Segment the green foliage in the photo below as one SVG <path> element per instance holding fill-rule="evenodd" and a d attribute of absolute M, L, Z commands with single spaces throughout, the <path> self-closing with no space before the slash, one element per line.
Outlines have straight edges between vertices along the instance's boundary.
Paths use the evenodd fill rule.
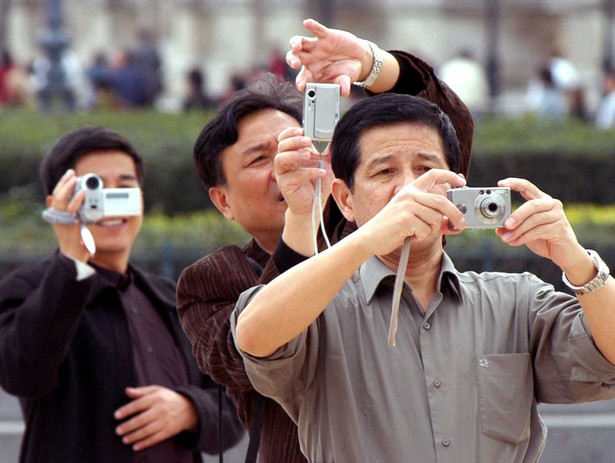
<path fill-rule="evenodd" d="M 2 121 L 0 125 L 0 195 L 19 189 L 19 195 L 38 203 L 44 199 L 38 176 L 38 166 L 42 158 L 56 140 L 66 131 L 86 125 L 101 125 L 117 131 L 128 138 L 144 158 L 147 171 L 144 192 L 147 210 L 155 209 L 171 215 L 211 207 L 210 202 L 195 173 L 192 157 L 193 144 L 202 128 L 211 117 L 213 113 L 195 112 L 180 114 L 167 114 L 154 111 L 121 111 L 45 115 L 29 111 L 6 111 L 0 113 Z"/>
<path fill-rule="evenodd" d="M 480 160 L 485 156 L 504 156 L 557 154 L 563 158 L 569 157 L 588 156 L 596 160 L 603 160 L 610 156 L 615 155 L 615 130 L 598 130 L 591 125 L 575 119 L 558 120 L 540 119 L 530 116 L 516 118 L 508 117 L 488 118 L 476 122 L 473 152 Z"/>
<path fill-rule="evenodd" d="M 160 214 L 146 214 L 140 235 L 135 243 L 134 251 L 138 253 L 170 247 L 176 250 L 193 252 L 198 255 L 206 254 L 224 245 L 231 244 L 243 245 L 250 238 L 237 224 L 226 219 L 217 211 L 208 210 L 204 212 L 178 215 L 172 217 Z M 0 202 L 0 224 L 2 224 L 2 237 L 0 241 L 0 254 L 8 254 L 17 252 L 25 254 L 45 254 L 53 251 L 58 245 L 51 226 L 41 219 L 42 207 L 33 207 L 27 202 L 16 200 Z"/>

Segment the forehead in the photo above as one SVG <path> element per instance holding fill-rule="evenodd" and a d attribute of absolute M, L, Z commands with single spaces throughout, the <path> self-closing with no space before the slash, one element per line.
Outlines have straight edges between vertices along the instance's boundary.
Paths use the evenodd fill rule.
<path fill-rule="evenodd" d="M 359 139 L 359 144 L 361 156 L 360 164 L 364 164 L 374 157 L 380 156 L 384 154 L 413 155 L 424 153 L 437 156 L 442 161 L 446 164 L 446 157 L 444 151 L 442 140 L 438 131 L 434 128 L 424 125 L 403 122 L 389 125 L 378 126 L 368 129 L 362 133 Z"/>
<path fill-rule="evenodd" d="M 286 113 L 272 108 L 265 108 L 242 118 L 237 125 L 239 136 L 237 143 L 247 143 L 256 138 L 266 138 L 275 135 L 276 140 L 278 134 L 284 129 L 291 126 L 300 126 L 299 122 L 293 117 Z"/>
<path fill-rule="evenodd" d="M 86 173 L 96 173 L 100 175 L 115 172 L 128 173 L 136 175 L 136 166 L 135 162 L 131 156 L 121 151 L 101 151 L 89 153 L 82 156 L 75 162 L 74 168 L 77 175 L 82 175 Z"/>

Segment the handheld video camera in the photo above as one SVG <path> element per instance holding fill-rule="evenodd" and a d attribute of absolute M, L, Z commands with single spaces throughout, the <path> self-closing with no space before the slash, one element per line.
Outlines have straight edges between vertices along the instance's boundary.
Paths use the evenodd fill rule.
<path fill-rule="evenodd" d="M 142 194 L 140 188 L 103 188 L 103 182 L 100 176 L 93 174 L 88 174 L 79 177 L 75 189 L 75 194 L 81 190 L 85 190 L 85 198 L 83 203 L 78 212 L 79 220 L 83 223 L 94 223 L 105 217 L 112 217 L 137 216 L 142 214 Z"/>
<path fill-rule="evenodd" d="M 320 83 L 307 83 L 304 96 L 303 123 L 305 135 L 315 142 L 327 142 L 331 141 L 335 126 L 340 118 L 340 87 L 338 84 Z"/>
<path fill-rule="evenodd" d="M 503 227 L 505 221 L 511 213 L 511 197 L 510 188 L 506 187 L 462 187 L 447 190 L 447 196 L 450 201 L 453 202 L 464 215 L 468 229 L 494 229 Z"/>

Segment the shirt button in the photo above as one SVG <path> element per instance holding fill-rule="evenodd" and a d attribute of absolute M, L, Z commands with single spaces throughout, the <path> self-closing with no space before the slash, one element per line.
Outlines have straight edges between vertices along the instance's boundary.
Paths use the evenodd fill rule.
<path fill-rule="evenodd" d="M 425 322 L 423 326 L 424 329 L 426 330 L 430 330 L 431 326 L 432 325 L 428 322 Z"/>
<path fill-rule="evenodd" d="M 437 379 L 436 378 L 433 382 L 433 385 L 437 388 L 439 388 L 440 387 L 442 383 L 441 384 L 441 380 Z"/>
<path fill-rule="evenodd" d="M 444 439 L 442 440 L 442 444 L 445 448 L 446 447 L 450 446 L 450 442 L 451 443 L 449 439 Z"/>

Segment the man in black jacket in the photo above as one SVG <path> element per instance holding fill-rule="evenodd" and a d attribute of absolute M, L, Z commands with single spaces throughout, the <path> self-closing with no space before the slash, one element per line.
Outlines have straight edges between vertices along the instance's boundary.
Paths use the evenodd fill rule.
<path fill-rule="evenodd" d="M 104 215 L 93 223 L 82 215 L 85 192 L 74 193 L 80 178 L 91 173 L 99 175 L 105 188 L 127 188 L 126 193 L 136 194 L 138 206 L 144 171 L 141 158 L 129 142 L 115 132 L 99 127 L 84 127 L 67 133 L 56 142 L 41 164 L 41 177 L 48 197 L 44 217 L 51 222 L 58 240 L 59 250 L 44 261 L 19 268 L 0 282 L 0 385 L 9 393 L 19 397 L 26 425 L 20 462 L 105 463 L 111 462 L 184 463 L 202 461 L 200 452 L 217 453 L 235 444 L 243 434 L 234 406 L 226 399 L 218 405 L 218 389 L 210 378 L 199 373 L 177 318 L 175 307 L 175 286 L 173 282 L 144 272 L 129 263 L 132 245 L 142 226 L 142 208 L 115 216 Z M 221 436 L 218 427 L 219 414 L 222 426 Z"/>

